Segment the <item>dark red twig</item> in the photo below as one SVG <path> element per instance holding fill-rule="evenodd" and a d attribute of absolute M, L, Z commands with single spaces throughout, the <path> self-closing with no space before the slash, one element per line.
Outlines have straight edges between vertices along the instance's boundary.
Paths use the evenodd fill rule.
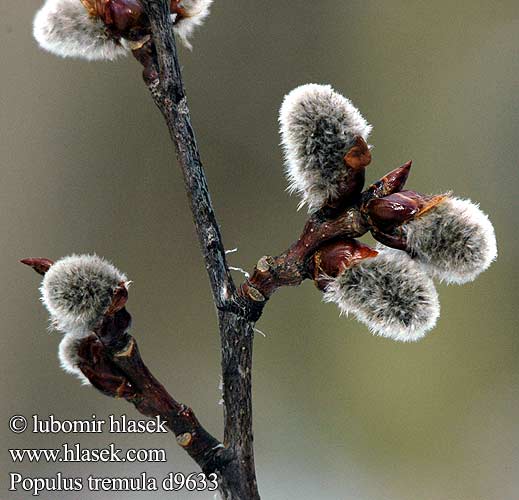
<path fill-rule="evenodd" d="M 228 451 L 221 443 L 204 429 L 196 417 L 192 409 L 176 401 L 157 380 L 148 369 L 142 359 L 136 341 L 127 331 L 131 322 L 131 316 L 124 307 L 112 315 L 107 314 L 92 334 L 80 343 L 78 353 L 80 360 L 79 367 L 95 388 L 108 396 L 122 398 L 133 404 L 140 413 L 151 418 L 159 417 L 175 435 L 177 443 L 191 456 L 206 474 L 216 473 L 220 476 L 230 459 Z"/>
<path fill-rule="evenodd" d="M 255 307 L 249 306 L 252 314 L 259 315 L 265 303 L 276 290 L 283 286 L 296 286 L 306 279 L 315 279 L 313 259 L 317 251 L 325 245 L 337 239 L 352 239 L 360 237 L 370 231 L 375 234 L 378 230 L 371 217 L 369 207 L 373 201 L 401 191 L 408 177 L 411 166 L 411 161 L 392 171 L 362 192 L 363 184 L 355 180 L 355 189 L 348 192 L 348 197 L 342 201 L 343 211 L 331 210 L 328 205 L 311 216 L 307 222 L 299 239 L 287 250 L 277 257 L 265 256 L 260 259 L 251 276 L 239 287 L 240 296 L 246 301 L 255 304 Z M 350 155 L 346 154 L 346 162 Z"/>

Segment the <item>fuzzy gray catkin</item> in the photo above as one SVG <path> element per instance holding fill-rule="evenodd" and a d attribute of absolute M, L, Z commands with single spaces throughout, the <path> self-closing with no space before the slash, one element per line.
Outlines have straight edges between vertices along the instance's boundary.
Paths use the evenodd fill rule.
<path fill-rule="evenodd" d="M 127 281 L 127 277 L 107 261 L 95 255 L 73 255 L 59 260 L 53 264 L 45 275 L 40 290 L 43 303 L 49 312 L 52 324 L 57 330 L 67 334 L 82 334 L 91 330 L 99 320 L 110 305 L 114 291 L 122 283 Z"/>
<path fill-rule="evenodd" d="M 294 89 L 285 98 L 281 108 L 279 117 L 281 138 L 285 159 L 286 174 L 289 182 L 289 191 L 298 193 L 301 198 L 300 206 L 307 205 L 311 213 L 322 207 L 327 199 L 336 196 L 339 182 L 344 179 L 345 169 L 344 156 L 353 145 L 356 136 L 360 136 L 366 141 L 372 128 L 365 120 L 351 101 L 333 90 L 330 85 L 307 84 Z"/>
<path fill-rule="evenodd" d="M 462 284 L 473 280 L 482 272 L 487 269 L 497 256 L 497 247 L 494 229 L 486 214 L 481 211 L 477 205 L 467 200 L 452 197 L 448 197 L 438 205 L 421 216 L 407 223 L 402 227 L 407 243 L 407 250 L 415 260 L 423 265 L 432 276 L 448 283 Z"/>
<path fill-rule="evenodd" d="M 80 341 L 91 333 L 93 327 L 99 322 L 111 303 L 115 289 L 128 281 L 126 276 L 107 261 L 95 255 L 72 255 L 59 260 L 52 265 L 45 275 L 40 288 L 42 302 L 49 312 L 52 326 L 59 331 L 65 334 L 60 344 L 58 354 L 61 366 L 65 371 L 78 377 L 84 383 L 89 383 L 77 366 L 77 348 Z"/>
<path fill-rule="evenodd" d="M 404 252 L 380 247 L 377 257 L 364 260 L 348 269 L 328 284 L 324 296 L 325 302 L 334 302 L 345 315 L 352 314 L 358 320 L 368 326 L 374 334 L 405 342 L 418 340 L 434 327 L 439 316 L 439 303 L 437 293 L 431 278 Z"/>
<path fill-rule="evenodd" d="M 42 7 L 36 14 L 33 25 L 33 35 L 40 46 L 45 50 L 61 57 L 70 57 L 91 60 L 114 60 L 129 53 L 128 45 L 124 39 L 119 40 L 111 35 L 100 18 L 92 17 L 83 5 L 80 0 L 47 0 Z M 196 27 L 201 25 L 209 14 L 209 9 L 213 0 L 183 0 L 182 5 L 186 15 L 175 23 L 174 30 L 186 47 L 191 48 L 189 39 Z M 172 20 L 175 21 L 177 15 L 172 15 Z"/>
<path fill-rule="evenodd" d="M 80 0 L 47 0 L 43 6 L 36 14 L 33 25 L 33 36 L 43 49 L 61 57 L 72 57 L 90 60 L 113 60 L 127 53 L 127 49 L 109 34 L 104 24 L 100 19 L 91 17 Z"/>

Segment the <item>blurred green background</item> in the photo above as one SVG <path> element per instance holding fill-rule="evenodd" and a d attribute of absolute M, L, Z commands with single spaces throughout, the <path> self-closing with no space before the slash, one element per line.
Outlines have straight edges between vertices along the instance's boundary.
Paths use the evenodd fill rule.
<path fill-rule="evenodd" d="M 430 193 L 448 190 L 480 202 L 495 224 L 500 254 L 498 261 L 475 282 L 462 287 L 439 286 L 443 313 L 436 329 L 418 344 L 405 345 L 375 337 L 352 319 L 340 318 L 334 305 L 322 305 L 320 295 L 309 282 L 296 289 L 283 289 L 273 297 L 258 327 L 268 336 L 256 336 L 254 382 L 256 463 L 260 488 L 264 499 L 445 500 L 517 500 L 519 491 L 519 345 L 517 311 L 517 168 L 519 153 L 519 12 L 516 1 L 407 1 L 401 0 L 243 1 L 216 0 L 210 19 L 194 40 L 194 51 L 181 51 L 190 104 L 214 202 L 228 249 L 239 247 L 230 264 L 250 269 L 261 255 L 283 251 L 298 235 L 306 215 L 296 211 L 298 200 L 286 194 L 277 129 L 277 113 L 283 95 L 302 82 L 327 82 L 351 98 L 373 125 L 374 160 L 368 174 L 370 181 L 411 158 L 415 161 L 409 187 Z M 219 389 L 219 342 L 206 273 L 199 254 L 181 177 L 165 127 L 140 79 L 140 67 L 131 59 L 109 64 L 60 60 L 38 49 L 31 37 L 31 18 L 41 3 L 3 0 L 0 6 L 1 69 L 0 153 L 2 168 L 0 195 L 1 355 L 1 499 L 27 499 L 29 494 L 7 493 L 7 472 L 17 471 L 26 475 L 136 475 L 144 470 L 154 475 L 196 470 L 188 457 L 170 441 L 160 437 L 95 435 L 73 436 L 11 435 L 7 419 L 15 414 L 80 418 L 137 413 L 124 402 L 107 399 L 61 372 L 55 359 L 59 336 L 47 334 L 47 316 L 38 300 L 38 277 L 16 262 L 24 256 L 58 257 L 74 252 L 96 252 L 111 259 L 134 280 L 129 306 L 134 318 L 134 332 L 149 367 L 180 401 L 190 404 L 209 430 L 221 437 L 222 420 Z M 66 441 L 96 448 L 113 442 L 122 447 L 167 447 L 169 463 L 160 465 L 11 464 L 6 448 L 50 448 Z M 170 498 L 172 494 L 84 493 L 79 494 L 42 494 L 42 499 Z M 210 498 L 214 495 L 177 493 L 174 498 Z"/>

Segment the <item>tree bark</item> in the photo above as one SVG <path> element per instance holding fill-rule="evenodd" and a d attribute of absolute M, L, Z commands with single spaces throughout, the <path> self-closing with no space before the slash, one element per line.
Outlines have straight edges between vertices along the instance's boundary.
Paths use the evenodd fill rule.
<path fill-rule="evenodd" d="M 254 336 L 254 322 L 237 314 L 240 310 L 234 306 L 239 300 L 226 260 L 221 234 L 213 208 L 190 116 L 170 17 L 169 4 L 166 0 L 141 0 L 150 21 L 152 33 L 152 46 L 144 47 L 134 55 L 145 64 L 144 79 L 156 104 L 164 116 L 172 139 L 176 147 L 178 161 L 182 170 L 195 226 L 210 282 L 215 304 L 218 310 L 218 321 L 221 340 L 223 391 L 225 418 L 224 444 L 232 453 L 232 459 L 221 473 L 221 492 L 224 498 L 231 500 L 259 499 L 254 464 L 252 424 L 252 351 Z"/>

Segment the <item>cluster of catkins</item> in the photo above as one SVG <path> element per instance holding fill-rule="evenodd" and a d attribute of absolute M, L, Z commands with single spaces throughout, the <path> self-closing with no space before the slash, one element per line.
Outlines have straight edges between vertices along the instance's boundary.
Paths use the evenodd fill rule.
<path fill-rule="evenodd" d="M 96 255 L 72 255 L 56 261 L 44 275 L 40 289 L 42 301 L 49 313 L 52 327 L 64 335 L 59 347 L 59 357 L 62 368 L 67 372 L 76 376 L 86 384 L 89 382 L 78 367 L 79 360 L 77 355 L 78 345 L 85 337 L 89 336 L 100 322 L 109 309 L 117 289 L 121 287 L 127 287 L 129 283 L 126 276 L 111 264 Z"/>
<path fill-rule="evenodd" d="M 439 315 L 439 301 L 432 278 L 449 283 L 461 284 L 474 280 L 498 255 L 493 227 L 487 216 L 472 201 L 445 195 L 436 197 L 429 207 L 395 227 L 391 227 L 392 235 L 398 235 L 397 249 L 379 244 L 376 256 L 353 263 L 336 276 L 328 278 L 324 289 L 326 301 L 336 303 L 343 314 L 351 314 L 364 323 L 376 334 L 402 341 L 416 341 L 434 326 Z M 299 193 L 302 205 L 307 205 L 310 213 L 317 211 L 339 194 L 345 174 L 344 156 L 354 146 L 357 137 L 367 140 L 372 128 L 350 101 L 326 85 L 309 84 L 297 88 L 286 96 L 280 112 L 280 127 L 290 191 Z M 377 223 L 384 229 L 384 213 L 395 213 L 406 210 L 406 202 L 423 196 L 410 191 L 398 193 L 377 200 L 371 212 L 371 223 Z M 393 241 L 380 238 L 387 245 L 392 246 Z"/>
<path fill-rule="evenodd" d="M 90 60 L 113 60 L 128 53 L 133 48 L 147 39 L 150 35 L 149 21 L 139 0 L 47 0 L 34 19 L 33 33 L 35 38 L 43 49 L 59 56 L 80 58 Z M 212 0 L 171 0 L 171 14 L 175 32 L 185 45 L 190 48 L 189 39 L 196 27 L 202 24 L 208 15 Z"/>

